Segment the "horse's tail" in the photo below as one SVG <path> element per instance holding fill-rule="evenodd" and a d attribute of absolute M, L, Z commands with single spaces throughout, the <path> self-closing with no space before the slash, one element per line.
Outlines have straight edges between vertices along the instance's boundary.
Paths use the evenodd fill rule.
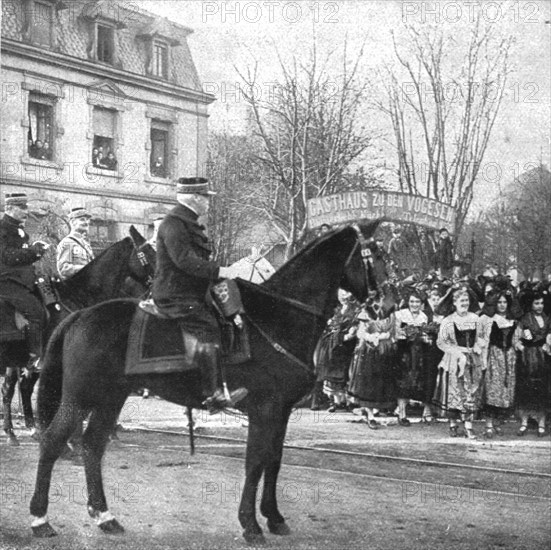
<path fill-rule="evenodd" d="M 55 329 L 50 338 L 43 358 L 37 402 L 38 421 L 41 430 L 45 430 L 51 423 L 59 407 L 62 394 L 63 364 L 63 347 L 65 336 L 72 326 L 74 322 L 79 316 L 80 312 L 78 311 L 73 313 L 63 320 Z"/>

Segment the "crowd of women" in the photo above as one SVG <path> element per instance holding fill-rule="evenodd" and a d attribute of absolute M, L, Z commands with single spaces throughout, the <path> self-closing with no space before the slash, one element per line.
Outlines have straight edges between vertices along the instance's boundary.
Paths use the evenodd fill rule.
<path fill-rule="evenodd" d="M 546 436 L 546 414 L 551 411 L 551 321 L 549 315 L 549 284 L 527 285 L 520 289 L 513 288 L 508 279 L 499 276 L 491 280 L 451 281 L 427 280 L 422 282 L 404 281 L 398 285 L 384 285 L 380 290 L 370 291 L 368 298 L 362 305 L 345 289 L 338 290 L 338 305 L 317 346 L 314 359 L 319 381 L 323 380 L 323 390 L 331 399 L 331 413 L 340 407 L 360 407 L 369 428 L 377 429 L 376 411 L 397 410 L 399 426 L 410 426 L 406 406 L 412 401 L 423 403 L 422 422 L 433 423 L 437 417 L 448 416 L 450 437 L 476 438 L 472 420 L 482 417 L 485 422 L 484 437 L 491 438 L 501 433 L 504 419 L 516 417 L 521 420 L 516 435 L 525 436 L 530 417 L 538 423 L 537 436 Z"/>

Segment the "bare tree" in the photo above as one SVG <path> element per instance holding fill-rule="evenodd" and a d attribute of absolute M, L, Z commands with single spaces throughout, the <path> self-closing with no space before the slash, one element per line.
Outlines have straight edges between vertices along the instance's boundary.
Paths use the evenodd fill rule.
<path fill-rule="evenodd" d="M 48 200 L 40 199 L 41 207 L 37 209 L 31 208 L 29 219 L 27 223 L 27 231 L 31 238 L 31 242 L 38 240 L 44 241 L 51 245 L 48 250 L 36 264 L 38 274 L 42 276 L 48 276 L 53 277 L 57 276 L 56 255 L 56 248 L 60 241 L 70 230 L 70 226 L 66 214 L 66 201 L 57 199 L 53 200 Z"/>
<path fill-rule="evenodd" d="M 208 166 L 209 178 L 217 192 L 217 196 L 211 207 L 209 215 L 209 226 L 215 251 L 215 259 L 223 264 L 230 262 L 233 257 L 241 237 L 247 233 L 253 223 L 258 222 L 259 214 L 251 210 L 247 205 L 249 198 L 258 184 L 260 168 L 255 161 L 253 144 L 250 139 L 239 135 L 231 135 L 225 131 L 218 133 L 211 133 L 209 137 L 209 155 Z"/>
<path fill-rule="evenodd" d="M 406 24 L 405 46 L 400 46 L 394 38 L 394 49 L 398 71 L 388 66 L 382 76 L 386 98 L 377 104 L 389 116 L 392 126 L 397 157 L 397 176 L 402 190 L 440 200 L 456 207 L 458 214 L 454 231 L 457 239 L 473 200 L 473 192 L 502 100 L 508 71 L 508 61 L 512 38 L 496 37 L 491 25 L 483 26 L 480 16 L 473 26 L 464 53 L 462 63 L 454 64 L 451 55 L 456 59 L 461 59 L 461 46 L 453 36 L 446 37 L 441 29 L 419 29 Z"/>
<path fill-rule="evenodd" d="M 258 88 L 258 64 L 238 72 L 245 85 L 244 97 L 250 109 L 254 135 L 257 139 L 260 147 L 258 159 L 264 169 L 261 182 L 248 204 L 269 218 L 285 242 L 287 258 L 293 253 L 304 237 L 307 229 L 306 205 L 308 199 L 352 187 L 359 179 L 353 165 L 371 145 L 372 139 L 367 133 L 359 114 L 367 86 L 358 76 L 358 66 L 362 56 L 362 50 L 353 62 L 349 63 L 345 45 L 342 53 L 340 75 L 336 80 L 331 79 L 327 67 L 334 54 L 329 54 L 321 64 L 314 44 L 307 61 L 303 62 L 296 56 L 289 63 L 278 57 L 281 78 L 270 94 L 260 98 L 255 92 Z"/>
<path fill-rule="evenodd" d="M 468 224 L 468 228 L 472 233 L 477 244 L 477 267 L 481 270 L 490 264 L 502 273 L 511 268 L 517 268 L 524 277 L 530 279 L 536 275 L 541 277 L 551 272 L 551 199 L 551 174 L 545 165 L 540 166 L 523 173 L 512 183 L 498 201 L 476 219 Z"/>
<path fill-rule="evenodd" d="M 514 220 L 513 227 L 514 241 L 517 247 L 516 254 L 518 267 L 527 278 L 531 278 L 537 275 L 542 277 L 551 272 L 551 174 L 545 166 L 541 165 L 537 168 L 530 170 L 521 175 L 516 181 L 509 198 L 508 208 L 510 217 Z"/>

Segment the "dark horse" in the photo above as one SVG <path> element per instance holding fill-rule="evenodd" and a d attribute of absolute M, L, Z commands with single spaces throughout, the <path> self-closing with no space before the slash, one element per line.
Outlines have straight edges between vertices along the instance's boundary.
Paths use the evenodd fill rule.
<path fill-rule="evenodd" d="M 50 306 L 48 310 L 49 318 L 45 336 L 45 341 L 62 319 L 73 311 L 118 297 L 138 295 L 146 290 L 146 284 L 153 271 L 147 266 L 155 263 L 155 252 L 140 233 L 133 226 L 129 229 L 131 237 L 127 237 L 104 250 L 91 262 L 75 275 L 64 282 L 58 283 L 57 287 L 61 301 L 61 307 Z M 34 418 L 31 403 L 31 398 L 39 373 L 33 372 L 27 377 L 21 375 L 22 370 L 26 365 L 28 358 L 28 352 L 25 340 L 0 341 L 0 362 L 5 370 L 5 378 L 2 388 L 3 410 L 3 428 L 8 437 L 8 444 L 19 445 L 13 429 L 11 410 L 11 405 L 16 385 L 19 380 L 26 427 L 30 429 L 34 427 Z M 2 315 L 13 315 L 13 308 L 5 307 L 0 298 L 3 311 Z M 150 264 L 143 265 L 138 256 L 143 253 Z M 130 288 L 129 281 L 134 283 L 131 294 L 126 293 L 124 288 Z"/>
<path fill-rule="evenodd" d="M 365 297 L 367 285 L 356 231 L 350 227 L 320 236 L 261 286 L 238 280 L 249 324 L 252 360 L 245 364 L 226 367 L 229 389 L 245 386 L 249 393 L 239 406 L 247 411 L 249 420 L 246 463 L 246 479 L 239 509 L 239 518 L 246 541 L 259 543 L 265 539 L 256 518 L 255 499 L 260 478 L 264 474 L 264 485 L 260 508 L 272 533 L 284 535 L 290 532 L 276 503 L 276 485 L 281 463 L 285 433 L 292 408 L 312 387 L 315 379 L 312 362 L 314 347 L 336 302 L 337 287 L 346 286 L 361 298 Z M 104 532 L 121 533 L 124 529 L 108 510 L 102 480 L 101 461 L 108 439 L 109 431 L 132 389 L 146 387 L 165 400 L 190 407 L 201 407 L 201 385 L 196 375 L 177 373 L 147 375 L 129 378 L 123 373 L 130 324 L 138 306 L 135 300 L 113 300 L 72 314 L 56 330 L 48 344 L 38 397 L 39 419 L 47 428 L 41 441 L 35 491 L 30 504 L 33 533 L 41 537 L 56 535 L 47 519 L 48 497 L 53 466 L 76 424 L 89 414 L 88 425 L 83 438 L 85 472 L 88 491 L 88 511 Z M 364 234 L 371 235 L 376 230 L 377 222 L 363 228 Z M 346 265 L 356 273 L 343 281 Z"/>

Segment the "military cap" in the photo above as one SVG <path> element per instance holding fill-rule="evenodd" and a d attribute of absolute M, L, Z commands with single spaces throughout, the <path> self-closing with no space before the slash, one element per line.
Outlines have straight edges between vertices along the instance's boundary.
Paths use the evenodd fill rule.
<path fill-rule="evenodd" d="M 9 205 L 26 207 L 28 198 L 26 193 L 5 193 L 5 201 L 6 205 Z"/>
<path fill-rule="evenodd" d="M 86 209 L 82 207 L 76 207 L 72 209 L 69 215 L 69 220 L 72 221 L 83 217 L 90 218 L 92 217 Z"/>
<path fill-rule="evenodd" d="M 206 178 L 198 177 L 183 177 L 178 179 L 177 184 L 177 194 L 191 194 L 212 195 L 216 195 L 216 192 L 209 190 L 208 185 L 208 181 Z"/>

